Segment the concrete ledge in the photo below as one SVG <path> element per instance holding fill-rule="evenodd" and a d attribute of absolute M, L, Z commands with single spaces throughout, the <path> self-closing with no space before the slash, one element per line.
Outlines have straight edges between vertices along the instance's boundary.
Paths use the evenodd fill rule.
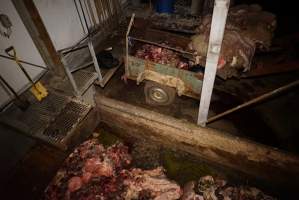
<path fill-rule="evenodd" d="M 122 134 L 128 135 L 132 137 L 138 137 L 147 138 L 163 144 L 189 153 L 211 162 L 228 167 L 251 176 L 257 177 L 273 184 L 288 187 L 299 185 L 299 181 L 291 177 L 299 177 L 299 157 L 280 150 L 241 138 L 235 137 L 224 132 L 208 128 L 199 127 L 194 124 L 180 120 L 148 110 L 102 96 L 98 96 L 97 100 L 97 104 L 100 115 L 100 120 L 109 125 L 112 126 Z"/>

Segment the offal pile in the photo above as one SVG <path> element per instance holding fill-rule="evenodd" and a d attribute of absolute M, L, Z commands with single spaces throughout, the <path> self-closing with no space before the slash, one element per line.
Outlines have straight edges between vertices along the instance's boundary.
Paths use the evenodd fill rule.
<path fill-rule="evenodd" d="M 188 62 L 182 60 L 180 57 L 179 53 L 176 52 L 169 49 L 153 45 L 148 44 L 144 44 L 141 48 L 136 51 L 135 55 L 138 59 L 139 58 L 151 61 L 157 63 L 165 65 L 169 65 L 181 69 L 188 69 L 189 65 Z M 167 45 L 166 43 L 162 43 L 161 45 Z"/>
<path fill-rule="evenodd" d="M 112 200 L 123 199 L 127 200 L 136 199 L 145 199 L 166 200 L 179 199 L 182 193 L 180 186 L 174 182 L 167 179 L 162 168 L 158 168 L 151 170 L 144 170 L 136 168 L 129 168 L 132 159 L 127 149 L 129 148 L 120 143 L 115 144 L 105 149 L 96 139 L 92 139 L 85 142 L 75 149 L 73 153 L 67 158 L 62 167 L 57 174 L 46 190 L 45 195 L 45 199 L 79 199 L 90 200 L 95 199 Z"/>
<path fill-rule="evenodd" d="M 151 170 L 145 170 L 133 167 L 131 162 L 132 158 L 128 151 L 128 147 L 121 143 L 117 143 L 107 148 L 100 144 L 97 139 L 92 139 L 83 143 L 73 151 L 65 161 L 60 169 L 45 191 L 45 199 L 51 200 L 66 199 L 78 199 L 91 200 L 95 199 L 108 200 L 144 200 L 148 199 L 159 200 L 174 200 L 178 199 L 185 200 L 239 200 L 243 199 L 250 200 L 270 200 L 275 198 L 266 195 L 258 189 L 250 187 L 237 187 L 227 185 L 226 180 L 215 179 L 211 176 L 202 177 L 197 183 L 192 181 L 181 187 L 174 181 L 169 180 L 165 175 L 165 171 L 162 167 L 158 167 Z"/>

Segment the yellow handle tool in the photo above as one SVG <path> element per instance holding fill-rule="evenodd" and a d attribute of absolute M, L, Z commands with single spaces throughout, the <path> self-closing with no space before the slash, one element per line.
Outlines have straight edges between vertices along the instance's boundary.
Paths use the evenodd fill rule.
<path fill-rule="evenodd" d="M 32 85 L 31 89 L 30 90 L 31 92 L 38 101 L 40 101 L 48 95 L 48 93 L 47 89 L 43 86 L 41 82 L 34 83 L 30 76 L 24 68 L 20 62 L 16 54 L 16 52 L 13 46 L 10 47 L 5 50 L 5 51 L 9 56 L 13 58 L 24 74 L 29 81 Z M 12 53 L 12 54 L 10 53 L 11 51 Z"/>

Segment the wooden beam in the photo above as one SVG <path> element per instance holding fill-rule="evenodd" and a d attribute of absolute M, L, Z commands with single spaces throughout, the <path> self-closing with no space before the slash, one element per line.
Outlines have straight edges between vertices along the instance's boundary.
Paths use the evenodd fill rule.
<path fill-rule="evenodd" d="M 56 51 L 48 33 L 44 25 L 37 9 L 33 1 L 34 0 L 12 0 L 13 3 L 24 24 L 30 35 L 34 43 L 42 57 L 44 61 L 52 73 L 55 75 L 63 78 L 66 74 L 65 73 L 64 67 L 57 52 Z"/>

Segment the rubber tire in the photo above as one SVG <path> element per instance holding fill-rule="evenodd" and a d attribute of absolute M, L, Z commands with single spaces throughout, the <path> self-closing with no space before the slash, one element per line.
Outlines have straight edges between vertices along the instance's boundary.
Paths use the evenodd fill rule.
<path fill-rule="evenodd" d="M 147 104 L 152 105 L 160 106 L 164 106 L 172 104 L 175 99 L 176 95 L 176 90 L 173 88 L 168 86 L 162 85 L 158 83 L 151 81 L 147 81 L 145 84 L 144 89 L 145 99 Z M 158 88 L 164 91 L 167 95 L 167 101 L 163 102 L 157 102 L 155 99 L 151 98 L 150 93 L 153 88 Z"/>

